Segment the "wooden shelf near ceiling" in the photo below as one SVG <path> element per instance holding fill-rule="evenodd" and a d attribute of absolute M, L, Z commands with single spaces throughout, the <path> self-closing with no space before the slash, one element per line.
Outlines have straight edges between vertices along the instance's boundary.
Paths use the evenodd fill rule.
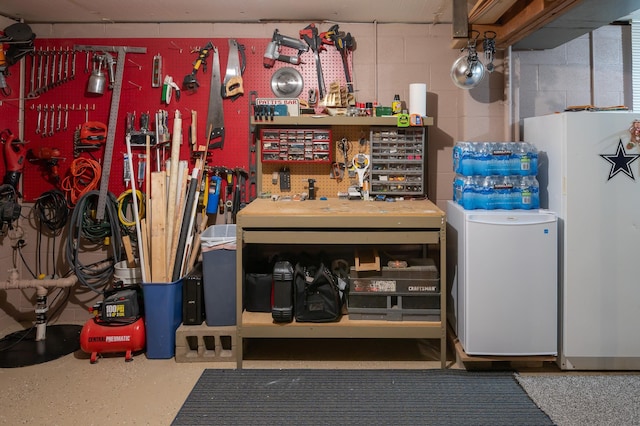
<path fill-rule="evenodd" d="M 558 0 L 554 1 L 544 0 L 528 0 L 524 1 L 504 0 L 478 0 L 467 16 L 470 33 L 477 30 L 481 36 L 488 31 L 496 32 L 496 47 L 502 49 L 511 46 L 565 13 L 583 0 Z M 467 38 L 455 38 L 452 47 L 458 49 L 467 45 Z"/>
<path fill-rule="evenodd" d="M 469 24 L 476 24 L 487 25 L 496 23 L 516 2 L 516 0 L 478 0 L 470 12 L 469 11 L 468 20 Z"/>

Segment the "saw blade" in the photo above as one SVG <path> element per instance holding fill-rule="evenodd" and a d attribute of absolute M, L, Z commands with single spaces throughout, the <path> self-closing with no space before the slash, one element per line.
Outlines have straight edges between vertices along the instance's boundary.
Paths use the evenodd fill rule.
<path fill-rule="evenodd" d="M 206 130 L 207 134 L 204 140 L 209 143 L 208 148 L 223 148 L 224 142 L 224 115 L 221 91 L 220 63 L 219 58 L 218 49 L 214 46 L 213 57 L 213 61 L 211 73 L 211 81 Z"/>
<path fill-rule="evenodd" d="M 239 59 L 239 53 L 237 41 L 234 39 L 229 39 L 228 41 L 229 49 L 227 66 L 224 81 L 224 85 L 228 84 L 230 79 L 236 77 L 241 77 L 241 73 Z"/>
<path fill-rule="evenodd" d="M 271 79 L 271 89 L 275 96 L 282 98 L 294 98 L 299 96 L 304 87 L 303 78 L 299 71 L 291 67 L 284 67 L 275 71 Z"/>

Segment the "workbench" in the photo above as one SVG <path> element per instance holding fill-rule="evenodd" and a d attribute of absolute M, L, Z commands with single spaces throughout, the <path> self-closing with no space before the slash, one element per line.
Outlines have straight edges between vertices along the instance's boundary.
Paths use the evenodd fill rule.
<path fill-rule="evenodd" d="M 440 339 L 440 355 L 442 368 L 446 367 L 446 237 L 446 218 L 444 212 L 429 200 L 409 200 L 392 202 L 335 199 L 324 200 L 288 201 L 273 201 L 269 199 L 256 199 L 238 213 L 236 226 L 237 238 L 237 338 L 236 347 L 237 367 L 242 369 L 244 338 L 383 338 Z M 438 247 L 441 289 L 440 294 L 440 321 L 350 320 L 346 314 L 337 322 L 327 323 L 275 323 L 270 313 L 243 312 L 243 253 L 249 245 L 265 245 L 276 244 L 290 247 L 302 244 L 319 245 L 346 245 L 356 247 L 360 245 L 399 245 L 414 244 Z"/>

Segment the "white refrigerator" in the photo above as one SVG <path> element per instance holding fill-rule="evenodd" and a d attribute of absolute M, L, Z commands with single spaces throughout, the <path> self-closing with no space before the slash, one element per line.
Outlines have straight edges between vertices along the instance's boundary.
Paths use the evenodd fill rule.
<path fill-rule="evenodd" d="M 635 120 L 640 120 L 640 114 L 625 112 L 566 112 L 524 119 L 524 140 L 536 145 L 539 151 L 539 175 L 541 206 L 557 212 L 559 223 L 559 279 L 560 295 L 559 366 L 566 370 L 640 370 L 640 181 L 640 152 L 635 136 L 640 136 L 640 123 L 636 123 L 639 131 L 632 136 Z"/>
<path fill-rule="evenodd" d="M 465 210 L 455 202 L 449 201 L 447 207 L 447 232 L 448 262 L 452 272 L 451 300 L 448 318 L 466 354 L 471 355 L 514 356 L 537 355 L 557 355 L 557 219 L 554 213 L 540 210 Z"/>

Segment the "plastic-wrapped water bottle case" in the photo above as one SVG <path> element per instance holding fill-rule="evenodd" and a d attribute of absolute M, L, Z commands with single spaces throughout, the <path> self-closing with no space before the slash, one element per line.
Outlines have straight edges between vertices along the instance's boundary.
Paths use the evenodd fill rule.
<path fill-rule="evenodd" d="M 539 186 L 536 177 L 538 170 L 538 153 L 536 148 L 531 144 L 524 142 L 457 142 L 453 150 L 453 167 L 456 174 L 453 184 L 453 200 L 467 209 L 539 209 Z"/>

